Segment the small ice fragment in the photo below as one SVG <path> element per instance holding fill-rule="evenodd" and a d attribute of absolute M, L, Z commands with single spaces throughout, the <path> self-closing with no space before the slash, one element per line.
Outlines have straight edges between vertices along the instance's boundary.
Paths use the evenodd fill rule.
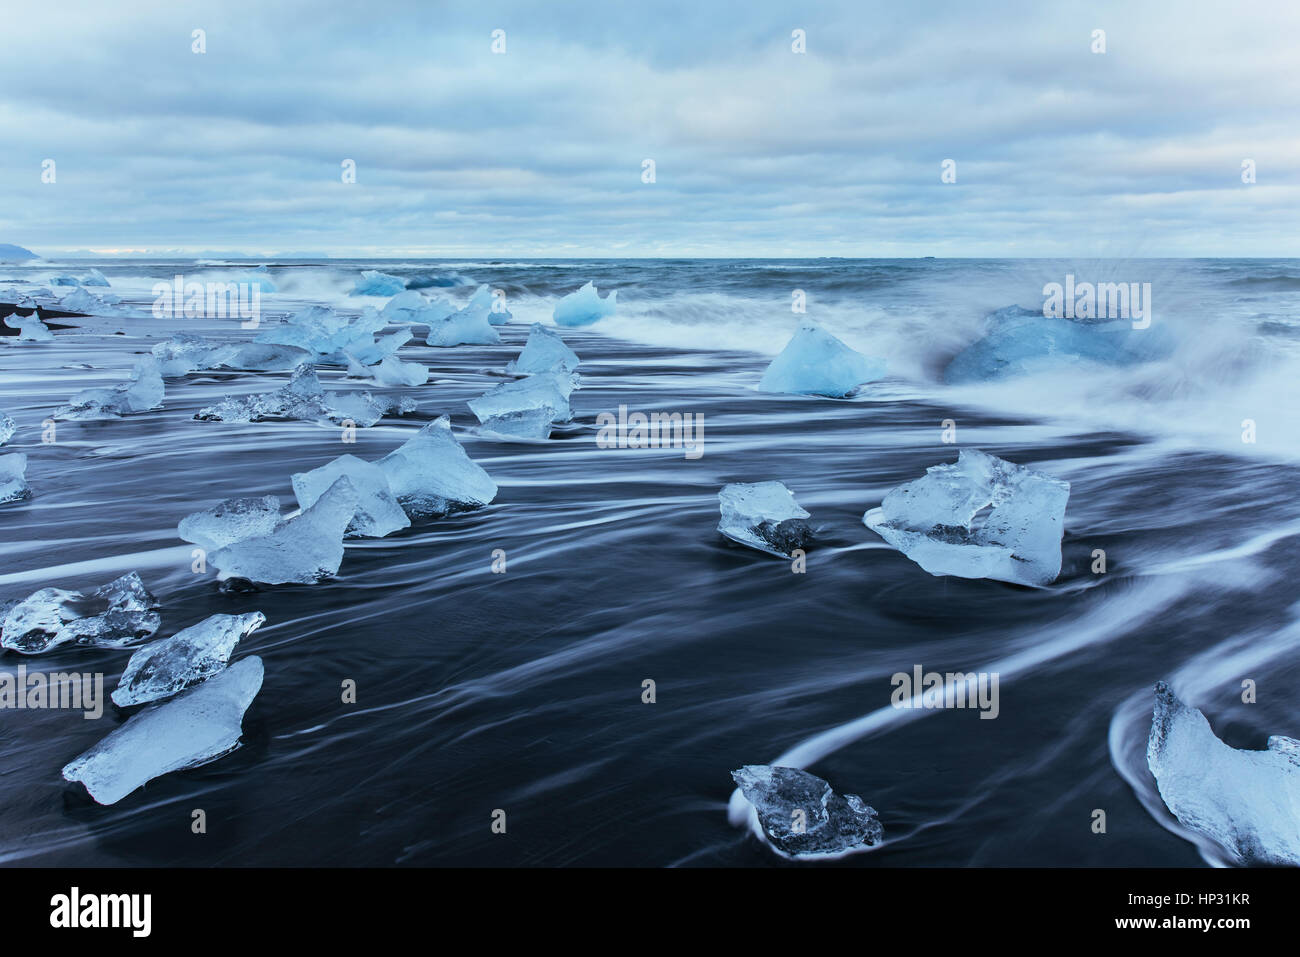
<path fill-rule="evenodd" d="M 511 374 L 522 375 L 552 371 L 562 371 L 571 372 L 576 370 L 580 362 L 578 355 L 568 346 L 558 334 L 538 323 L 533 323 L 528 339 L 519 356 L 507 365 L 506 372 Z"/>
<path fill-rule="evenodd" d="M 852 349 L 812 321 L 806 321 L 767 368 L 758 387 L 760 392 L 846 397 L 861 385 L 880 378 L 885 374 L 886 364 L 882 359 L 870 358 Z"/>
<path fill-rule="evenodd" d="M 158 362 L 152 354 L 139 360 L 133 369 L 131 381 L 111 388 L 97 388 L 84 390 L 71 397 L 68 404 L 56 410 L 53 417 L 57 419 L 94 419 L 113 418 L 156 410 L 162 407 L 164 392 L 163 376 Z"/>
<path fill-rule="evenodd" d="M 282 522 L 269 534 L 240 540 L 224 546 L 209 556 L 210 563 L 221 571 L 224 577 L 238 577 L 265 584 L 316 583 L 336 575 L 344 554 L 343 537 L 357 509 L 358 495 L 350 480 L 345 475 L 340 477 L 309 507 L 296 516 Z"/>
<path fill-rule="evenodd" d="M 330 421 L 337 423 L 348 421 L 359 427 L 369 427 L 378 421 L 383 413 L 371 404 L 345 393 L 326 396 L 312 365 L 304 364 L 295 368 L 287 385 L 273 392 L 237 397 L 227 396 L 218 404 L 201 409 L 193 418 L 206 421 L 253 422 L 276 420 Z"/>
<path fill-rule="evenodd" d="M 836 795 L 825 780 L 796 768 L 765 766 L 745 766 L 730 774 L 744 796 L 754 809 L 767 842 L 781 856 L 797 859 L 833 858 L 872 847 L 883 841 L 883 831 L 875 810 L 854 794 Z"/>
<path fill-rule="evenodd" d="M 277 496 L 267 495 L 262 497 L 235 498 L 223 501 L 212 507 L 186 516 L 178 525 L 178 535 L 183 540 L 197 544 L 206 550 L 212 551 L 241 540 L 266 535 L 273 531 L 280 520 L 280 500 Z"/>
<path fill-rule="evenodd" d="M 578 378 L 576 374 L 560 371 L 538 373 L 523 379 L 501 383 L 480 396 L 467 402 L 484 429 L 505 435 L 516 435 L 539 438 L 549 438 L 552 423 L 568 422 L 571 418 L 569 396 L 575 387 Z"/>
<path fill-rule="evenodd" d="M 1233 749 L 1215 735 L 1204 715 L 1178 698 L 1165 682 L 1155 686 L 1156 701 L 1147 747 L 1147 761 L 1164 803 L 1184 826 L 1208 836 L 1242 864 L 1300 866 L 1300 742 L 1284 736 L 1270 736 L 1266 750 Z"/>
<path fill-rule="evenodd" d="M 13 419 L 7 414 L 0 412 L 0 445 L 6 444 L 16 431 L 16 425 Z"/>
<path fill-rule="evenodd" d="M 10 503 L 28 498 L 31 494 L 30 486 L 26 483 L 25 472 L 27 464 L 27 457 L 25 453 L 7 453 L 0 456 L 0 504 Z"/>
<path fill-rule="evenodd" d="M 121 707 L 139 705 L 170 697 L 221 672 L 238 642 L 249 635 L 267 620 L 262 612 L 238 615 L 216 614 L 165 639 L 141 647 L 130 658 L 110 698 Z"/>
<path fill-rule="evenodd" d="M 863 522 L 932 575 L 952 575 L 968 578 L 988 578 L 1026 585 L 1048 585 L 1060 572 L 1064 516 L 1070 489 L 1069 483 L 977 450 L 962 449 L 957 462 L 930 467 L 925 476 L 889 491 L 879 508 L 867 511 Z M 993 506 L 981 525 L 973 521 L 987 507 Z"/>
<path fill-rule="evenodd" d="M 352 295 L 359 296 L 391 296 L 401 293 L 405 288 L 404 279 L 374 270 L 363 270 L 360 278 L 355 284 Z"/>
<path fill-rule="evenodd" d="M 65 780 L 83 783 L 93 799 L 100 804 L 113 804 L 153 779 L 167 773 L 204 764 L 237 748 L 242 732 L 242 717 L 262 686 L 264 670 L 260 657 L 249 656 L 178 696 L 143 710 L 62 769 Z"/>
<path fill-rule="evenodd" d="M 404 362 L 395 356 L 385 356 L 377 365 L 367 368 L 354 359 L 349 365 L 349 376 L 368 378 L 376 385 L 383 387 L 407 387 L 423 385 L 428 381 L 429 371 L 425 366 L 412 362 Z"/>
<path fill-rule="evenodd" d="M 54 334 L 39 317 L 39 309 L 33 307 L 33 311 L 28 316 L 22 316 L 15 312 L 5 317 L 4 324 L 10 328 L 19 330 L 18 341 L 47 342 L 54 341 Z"/>
<path fill-rule="evenodd" d="M 294 474 L 291 479 L 294 491 L 301 509 L 310 508 L 340 476 L 347 476 L 357 493 L 358 505 L 347 530 L 348 534 L 377 538 L 409 526 L 410 521 L 391 491 L 385 470 L 348 453 L 308 472 Z"/>
<path fill-rule="evenodd" d="M 734 483 L 726 485 L 718 494 L 721 516 L 717 530 L 732 540 L 767 553 L 786 558 L 796 549 L 805 548 L 812 539 L 812 532 L 806 520 L 811 515 L 797 504 L 791 491 L 777 480 L 755 483 Z"/>
<path fill-rule="evenodd" d="M 87 276 L 80 282 L 84 286 L 110 287 L 110 283 L 103 273 L 92 267 Z"/>
<path fill-rule="evenodd" d="M 436 517 L 455 512 L 479 508 L 491 502 L 497 493 L 497 486 L 483 469 L 472 461 L 452 433 L 448 416 L 442 416 L 425 426 L 412 438 L 376 463 L 388 476 L 390 488 L 405 511 L 413 519 Z"/>
<path fill-rule="evenodd" d="M 557 325 L 570 327 L 589 325 L 615 313 L 617 301 L 617 291 L 610 292 L 603 300 L 599 295 L 593 282 L 589 281 L 578 290 L 563 297 L 554 308 L 553 320 Z"/>
<path fill-rule="evenodd" d="M 123 647 L 153 634 L 160 625 L 160 616 L 154 611 L 158 606 L 157 599 L 148 591 L 137 573 L 131 572 L 97 589 L 88 596 L 82 593 L 55 588 L 45 588 L 6 608 L 0 624 L 0 646 L 24 654 L 40 654 L 60 645 L 73 642 L 101 647 Z"/>
<path fill-rule="evenodd" d="M 492 296 L 487 286 L 482 286 L 465 308 L 439 319 L 431 309 L 418 315 L 412 321 L 429 324 L 429 330 L 425 344 L 436 347 L 448 347 L 463 344 L 495 344 L 500 342 L 500 335 L 493 327 Z M 485 290 L 487 296 L 486 301 L 481 295 Z"/>

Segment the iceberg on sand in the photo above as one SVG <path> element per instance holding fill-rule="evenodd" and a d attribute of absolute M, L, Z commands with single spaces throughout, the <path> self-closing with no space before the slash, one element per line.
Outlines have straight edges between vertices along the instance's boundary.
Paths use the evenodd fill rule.
<path fill-rule="evenodd" d="M 14 434 L 16 430 L 16 425 L 13 419 L 7 414 L 0 412 L 0 445 L 7 443 Z"/>
<path fill-rule="evenodd" d="M 141 711 L 61 770 L 65 780 L 83 783 L 93 800 L 106 805 L 115 803 L 153 779 L 167 773 L 204 764 L 234 750 L 240 742 L 243 715 L 261 688 L 265 670 L 258 656 L 249 656 L 174 698 Z"/>
<path fill-rule="evenodd" d="M 294 370 L 287 385 L 276 391 L 237 397 L 227 396 L 218 404 L 201 409 L 193 418 L 206 421 L 255 422 L 278 420 L 327 421 L 337 424 L 351 423 L 362 428 L 371 427 L 390 411 L 412 411 L 415 405 L 376 397 L 368 393 L 340 393 L 326 394 L 311 364 L 302 364 Z"/>
<path fill-rule="evenodd" d="M 571 327 L 589 325 L 615 313 L 617 302 L 617 291 L 610 292 L 603 300 L 599 295 L 593 282 L 589 281 L 578 290 L 563 297 L 554 308 L 553 319 L 556 325 Z"/>
<path fill-rule="evenodd" d="M 569 347 L 557 333 L 535 322 L 531 328 L 527 341 L 519 356 L 507 365 L 506 372 L 517 375 L 527 375 L 554 371 L 571 372 L 576 370 L 580 362 L 578 355 Z"/>
<path fill-rule="evenodd" d="M 148 703 L 170 697 L 219 673 L 224 669 L 236 644 L 263 624 L 267 619 L 260 611 L 239 615 L 216 614 L 163 640 L 151 643 L 137 650 L 129 660 L 111 697 L 118 706 L 125 707 Z"/>
<path fill-rule="evenodd" d="M 156 410 L 162 407 L 164 384 L 158 361 L 151 355 L 138 360 L 133 370 L 131 382 L 110 388 L 94 388 L 82 391 L 72 396 L 67 405 L 56 410 L 52 416 L 56 419 L 93 419 L 114 418 Z"/>
<path fill-rule="evenodd" d="M 383 387 L 410 387 L 422 385 L 427 382 L 429 374 L 428 368 L 418 363 L 402 361 L 394 355 L 389 355 L 380 360 L 376 365 L 369 367 L 354 359 L 349 361 L 348 377 L 368 379 L 376 385 Z"/>
<path fill-rule="evenodd" d="M 486 472 L 472 460 L 452 434 L 448 417 L 442 416 L 423 427 L 415 436 L 376 463 L 387 475 L 390 489 L 410 518 L 415 519 L 443 516 L 455 512 L 479 508 L 491 502 L 497 493 L 497 486 Z"/>
<path fill-rule="evenodd" d="M 823 396 L 841 398 L 849 395 L 861 385 L 881 378 L 886 372 L 885 360 L 868 357 L 852 349 L 815 323 L 808 321 L 803 324 L 779 355 L 771 362 L 760 381 L 759 391 L 765 392 Z"/>
<path fill-rule="evenodd" d="M 836 795 L 827 782 L 805 771 L 793 768 L 768 766 L 745 766 L 730 773 L 740 791 L 753 808 L 767 842 L 781 856 L 797 859 L 834 858 L 877 845 L 883 840 L 883 830 L 875 811 L 854 794 Z"/>
<path fill-rule="evenodd" d="M 304 510 L 309 508 L 342 476 L 346 476 L 357 493 L 357 505 L 346 534 L 368 537 L 380 537 L 409 526 L 410 521 L 391 490 L 386 472 L 377 465 L 349 454 L 341 456 L 318 468 L 307 472 L 293 474 L 291 481 L 299 506 Z"/>
<path fill-rule="evenodd" d="M 571 419 L 569 397 L 576 384 L 578 375 L 563 371 L 536 373 L 523 379 L 502 383 L 467 403 L 485 430 L 504 435 L 548 439 L 553 424 L 567 422 Z"/>
<path fill-rule="evenodd" d="M 468 303 L 458 314 L 463 316 L 486 317 L 490 325 L 505 325 L 514 317 L 505 306 L 504 297 L 494 295 L 493 290 L 486 284 L 481 284 L 471 298 Z"/>
<path fill-rule="evenodd" d="M 181 377 L 200 370 L 225 369 L 240 371 L 290 371 L 313 358 L 314 354 L 297 346 L 255 342 L 215 344 L 198 335 L 178 334 L 166 340 L 155 344 L 150 351 L 158 363 L 161 374 L 166 378 Z"/>
<path fill-rule="evenodd" d="M 989 578 L 1026 585 L 1046 585 L 1055 580 L 1060 570 L 1064 515 L 1070 489 L 1069 483 L 977 450 L 962 449 L 956 463 L 929 467 L 925 476 L 889 491 L 879 508 L 867 511 L 863 522 L 932 575 L 952 575 L 968 578 Z M 974 521 L 984 509 L 992 507 L 981 524 Z"/>
<path fill-rule="evenodd" d="M 25 599 L 0 608 L 0 646 L 23 654 L 39 654 L 61 645 L 71 643 L 113 648 L 126 646 L 153 634 L 160 625 L 160 616 L 154 611 L 158 606 L 157 599 L 148 591 L 137 573 L 131 572 L 95 590 L 91 595 L 55 588 L 42 588 Z"/>
<path fill-rule="evenodd" d="M 395 296 L 384 306 L 380 314 L 385 323 L 394 324 L 427 324 L 444 318 L 457 311 L 455 307 L 445 299 L 430 300 L 416 290 L 412 289 Z"/>
<path fill-rule="evenodd" d="M 317 305 L 302 310 L 280 324 L 261 332 L 254 341 L 259 343 L 297 347 L 319 356 L 329 356 L 373 342 L 373 335 L 387 326 L 387 321 L 375 309 L 368 307 L 358 316 L 341 315 L 326 307 Z"/>
<path fill-rule="evenodd" d="M 726 485 L 718 494 L 721 517 L 717 527 L 719 532 L 736 542 L 785 559 L 796 549 L 804 548 L 811 542 L 812 532 L 807 522 L 810 514 L 797 504 L 791 491 L 777 480 L 755 483 L 734 483 Z"/>
<path fill-rule="evenodd" d="M 27 457 L 25 453 L 0 454 L 0 505 L 22 500 L 30 496 L 31 492 L 25 476 Z"/>
<path fill-rule="evenodd" d="M 405 281 L 401 278 L 373 270 L 364 270 L 356 283 L 352 292 L 353 296 L 391 296 L 403 292 L 405 288 Z"/>
<path fill-rule="evenodd" d="M 448 347 L 463 344 L 496 344 L 500 342 L 500 335 L 493 326 L 499 313 L 493 313 L 494 303 L 489 287 L 485 285 L 480 287 L 467 306 L 442 318 L 438 318 L 432 309 L 418 315 L 414 321 L 430 325 L 425 344 L 436 347 Z M 507 321 L 510 315 L 506 313 L 501 322 Z"/>
<path fill-rule="evenodd" d="M 241 540 L 270 534 L 280 521 L 280 500 L 274 495 L 228 499 L 214 506 L 186 516 L 178 525 L 178 535 L 182 540 L 199 545 L 206 550 L 215 550 Z"/>
<path fill-rule="evenodd" d="M 1180 700 L 1164 681 L 1155 686 L 1156 701 L 1147 747 L 1147 761 L 1164 803 L 1183 825 L 1212 839 L 1243 864 L 1300 866 L 1300 740 L 1275 734 L 1267 740 L 1267 750 L 1241 750 L 1230 747 L 1215 735 L 1203 713 Z"/>
<path fill-rule="evenodd" d="M 33 306 L 33 310 L 28 316 L 22 316 L 15 312 L 5 317 L 4 322 L 7 327 L 18 330 L 18 341 L 47 342 L 54 341 L 54 334 L 39 317 L 39 309 Z"/>

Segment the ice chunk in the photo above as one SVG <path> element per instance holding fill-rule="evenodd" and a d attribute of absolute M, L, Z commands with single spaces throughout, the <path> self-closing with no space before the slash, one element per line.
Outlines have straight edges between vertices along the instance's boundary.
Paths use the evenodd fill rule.
<path fill-rule="evenodd" d="M 1060 570 L 1064 516 L 1070 488 L 1069 483 L 977 450 L 962 449 L 956 463 L 929 467 L 924 477 L 889 491 L 880 507 L 866 512 L 863 522 L 931 574 L 994 579 L 1028 585 L 1046 585 L 1055 580 Z M 993 506 L 981 524 L 973 520 L 988 506 Z"/>
<path fill-rule="evenodd" d="M 617 300 L 617 291 L 610 292 L 603 300 L 599 295 L 593 282 L 589 281 L 578 290 L 563 297 L 554 308 L 553 320 L 557 325 L 571 327 L 588 325 L 615 313 Z"/>
<path fill-rule="evenodd" d="M 548 438 L 553 423 L 570 421 L 571 417 L 569 398 L 578 378 L 576 374 L 559 371 L 538 373 L 526 378 L 503 383 L 467 403 L 485 429 L 499 434 L 543 438 Z"/>
<path fill-rule="evenodd" d="M 411 519 L 435 517 L 484 506 L 495 498 L 497 486 L 483 469 L 472 461 L 452 434 L 448 417 L 443 415 L 425 426 L 412 438 L 376 463 L 387 475 L 392 492 Z"/>
<path fill-rule="evenodd" d="M 111 418 L 151 411 L 161 408 L 164 395 L 164 384 L 160 366 L 154 356 L 150 355 L 139 360 L 133 368 L 131 382 L 110 388 L 97 388 L 84 390 L 71 397 L 68 404 L 55 411 L 54 419 L 94 419 Z"/>
<path fill-rule="evenodd" d="M 455 307 L 445 299 L 430 300 L 420 293 L 412 289 L 394 296 L 384 307 L 380 314 L 386 323 L 396 324 L 407 323 L 427 324 L 444 318 L 457 311 Z"/>
<path fill-rule="evenodd" d="M 500 342 L 500 336 L 493 327 L 492 296 L 487 286 L 482 286 L 466 307 L 442 318 L 436 318 L 432 309 L 417 315 L 413 321 L 430 325 L 426 342 L 428 346 L 447 347 L 463 344 L 495 344 Z M 486 300 L 480 295 L 487 290 Z"/>
<path fill-rule="evenodd" d="M 353 397 L 346 393 L 326 395 L 312 366 L 304 363 L 295 369 L 288 384 L 279 390 L 239 397 L 227 396 L 215 405 L 201 409 L 193 418 L 206 421 L 255 422 L 278 420 L 328 421 L 340 424 L 349 421 L 359 427 L 370 427 L 382 417 L 383 411 L 361 397 Z"/>
<path fill-rule="evenodd" d="M 80 314 L 91 315 L 111 316 L 117 313 L 116 303 L 111 301 L 107 297 L 102 298 L 81 287 L 77 287 L 58 301 L 58 308 L 63 311 Z"/>
<path fill-rule="evenodd" d="M 134 653 L 128 662 L 111 697 L 118 706 L 125 707 L 148 703 L 170 697 L 221 672 L 238 642 L 249 635 L 267 620 L 260 611 L 239 615 L 216 614 L 163 640 L 146 645 Z"/>
<path fill-rule="evenodd" d="M 280 520 L 280 501 L 277 496 L 268 495 L 261 497 L 232 498 L 212 507 L 186 516 L 178 525 L 179 537 L 211 551 L 244 539 L 267 535 L 274 530 Z"/>
<path fill-rule="evenodd" d="M 265 330 L 256 337 L 255 342 L 296 347 L 318 355 L 326 356 L 338 353 L 356 343 L 372 341 L 373 334 L 383 329 L 387 322 L 375 309 L 367 307 L 359 316 L 344 316 L 322 306 L 313 306 L 298 313 L 279 325 Z"/>
<path fill-rule="evenodd" d="M 347 476 L 357 493 L 357 508 L 348 528 L 348 534 L 370 537 L 381 537 L 410 525 L 409 519 L 392 493 L 385 470 L 375 465 L 347 453 L 312 471 L 294 474 L 291 479 L 294 491 L 301 508 L 306 509 L 313 505 L 340 476 Z"/>
<path fill-rule="evenodd" d="M 518 375 L 524 375 L 552 371 L 562 371 L 571 372 L 577 369 L 580 361 L 576 353 L 564 343 L 559 334 L 535 322 L 531 328 L 528 339 L 519 356 L 507 365 L 506 372 Z"/>
<path fill-rule="evenodd" d="M 213 348 L 211 344 L 201 336 L 189 334 L 177 334 L 166 340 L 156 343 L 151 349 L 151 353 L 156 361 L 161 375 L 165 378 L 182 377 L 205 367 L 207 359 Z"/>
<path fill-rule="evenodd" d="M 755 810 L 765 838 L 776 852 L 788 858 L 809 859 L 837 857 L 877 845 L 883 840 L 883 830 L 875 811 L 854 794 L 836 795 L 825 780 L 796 768 L 765 766 L 745 766 L 730 774 L 743 795 Z"/>
<path fill-rule="evenodd" d="M 1055 370 L 1065 366 L 1089 363 L 1125 366 L 1151 361 L 1172 353 L 1174 344 L 1164 326 L 1133 330 L 1130 320 L 1115 322 L 1044 317 L 1042 313 L 1011 306 L 997 311 L 986 318 L 987 334 L 952 359 L 945 370 L 945 380 L 951 384 L 985 381 Z"/>
<path fill-rule="evenodd" d="M 861 385 L 880 378 L 885 374 L 885 360 L 868 357 L 852 349 L 815 323 L 808 321 L 801 326 L 781 353 L 771 362 L 760 381 L 759 392 L 846 397 Z"/>
<path fill-rule="evenodd" d="M 82 281 L 82 286 L 110 287 L 110 283 L 103 273 L 97 269 L 91 268 L 87 276 Z"/>
<path fill-rule="evenodd" d="M 339 477 L 312 505 L 294 517 L 282 522 L 269 534 L 240 540 L 225 546 L 209 556 L 210 563 L 222 571 L 224 577 L 237 577 L 268 584 L 301 583 L 317 583 L 336 574 L 344 556 L 343 537 L 358 507 L 358 494 L 345 474 Z"/>
<path fill-rule="evenodd" d="M 288 345 L 252 342 L 222 344 L 211 351 L 202 369 L 227 369 L 239 371 L 262 371 L 281 372 L 290 371 L 311 360 L 313 354 L 302 348 Z"/>
<path fill-rule="evenodd" d="M 425 384 L 428 380 L 429 372 L 425 366 L 411 362 L 404 362 L 395 356 L 387 356 L 375 366 L 368 368 L 354 359 L 349 364 L 349 376 L 355 377 L 370 378 L 373 383 L 382 387 L 390 387 L 417 386 Z"/>
<path fill-rule="evenodd" d="M 349 393 L 335 393 L 330 396 L 330 417 L 332 421 L 342 424 L 349 422 L 358 427 L 370 427 L 386 414 L 403 415 L 416 410 L 418 404 L 415 399 L 409 397 L 378 395 L 367 392 Z"/>
<path fill-rule="evenodd" d="M 91 797 L 100 804 L 113 804 L 153 779 L 167 773 L 197 766 L 220 757 L 237 748 L 242 732 L 242 717 L 262 686 L 264 670 L 260 657 L 249 656 L 171 700 L 146 708 L 63 768 L 62 773 L 66 781 L 83 783 Z"/>
<path fill-rule="evenodd" d="M 153 634 L 160 625 L 160 616 L 153 610 L 159 606 L 156 598 L 148 591 L 137 573 L 131 572 L 95 590 L 91 595 L 55 588 L 45 588 L 6 608 L 0 624 L 0 646 L 24 654 L 38 654 L 71 642 L 102 647 L 123 647 Z"/>
<path fill-rule="evenodd" d="M 4 322 L 7 327 L 20 331 L 17 337 L 20 341 L 49 342 L 55 340 L 53 333 L 40 318 L 38 309 L 33 306 L 33 310 L 28 316 L 22 316 L 15 312 L 5 317 Z"/>
<path fill-rule="evenodd" d="M 1183 825 L 1214 840 L 1242 864 L 1300 866 L 1300 742 L 1281 736 L 1269 737 L 1266 750 L 1241 750 L 1230 747 L 1215 735 L 1204 715 L 1178 698 L 1164 681 L 1155 685 L 1156 702 L 1147 746 L 1147 761 L 1164 803 Z"/>
<path fill-rule="evenodd" d="M 27 457 L 25 453 L 9 453 L 0 455 L 0 504 L 22 500 L 30 496 L 31 492 L 25 478 L 25 472 L 27 464 Z"/>
<path fill-rule="evenodd" d="M 401 278 L 373 270 L 363 270 L 361 279 L 356 282 L 352 295 L 361 296 L 391 296 L 403 292 L 405 288 L 405 281 Z"/>
<path fill-rule="evenodd" d="M 492 289 L 486 284 L 482 284 L 477 289 L 465 307 L 457 314 L 463 317 L 486 317 L 489 323 L 493 325 L 503 325 L 509 322 L 513 317 L 507 308 L 503 297 L 495 296 Z"/>
<path fill-rule="evenodd" d="M 16 431 L 16 425 L 13 419 L 7 414 L 0 412 L 0 445 L 6 444 Z"/>
<path fill-rule="evenodd" d="M 755 483 L 735 483 L 726 485 L 718 494 L 721 516 L 717 530 L 734 541 L 779 557 L 789 557 L 793 550 L 806 547 L 812 539 L 812 532 L 806 520 L 811 515 L 797 504 L 791 491 L 777 480 Z"/>
<path fill-rule="evenodd" d="M 373 365 L 388 357 L 396 354 L 399 348 L 413 338 L 413 332 L 408 328 L 403 328 L 387 336 L 382 337 L 376 341 L 360 341 L 349 346 L 343 358 L 353 360 L 363 366 Z"/>

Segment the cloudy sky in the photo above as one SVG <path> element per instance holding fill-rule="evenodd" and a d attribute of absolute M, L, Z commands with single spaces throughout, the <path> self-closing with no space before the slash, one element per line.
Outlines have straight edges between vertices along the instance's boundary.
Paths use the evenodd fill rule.
<path fill-rule="evenodd" d="M 72 2 L 48 1 L 8 6 L 0 33 L 0 130 L 0 239 L 50 256 L 73 251 L 428 256 L 1300 256 L 1300 3 L 1178 0 L 1142 3 L 792 2 L 385 2 Z M 806 31 L 806 54 L 791 51 L 795 29 Z M 356 183 L 341 182 L 345 159 L 356 161 Z M 1245 159 L 1255 161 L 1257 182 L 1241 182 Z M 42 161 L 55 161 L 55 183 L 42 183 Z M 940 182 L 946 159 L 955 161 L 956 183 Z M 206 53 L 192 52 L 195 29 L 206 32 Z M 1091 52 L 1097 29 L 1105 30 L 1106 53 Z M 656 182 L 641 181 L 645 159 L 655 162 Z M 492 52 L 494 30 L 505 31 L 505 53 Z"/>

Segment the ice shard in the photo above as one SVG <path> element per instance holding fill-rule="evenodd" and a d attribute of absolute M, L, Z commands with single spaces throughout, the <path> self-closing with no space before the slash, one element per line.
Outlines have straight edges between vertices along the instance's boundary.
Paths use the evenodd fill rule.
<path fill-rule="evenodd" d="M 962 449 L 956 463 L 929 467 L 925 476 L 889 491 L 880 507 L 866 512 L 863 522 L 931 574 L 994 579 L 1026 585 L 1047 585 L 1060 573 L 1064 516 L 1070 489 L 1069 483 L 977 450 Z"/>
<path fill-rule="evenodd" d="M 173 696 L 221 672 L 225 667 L 237 643 L 265 623 L 267 617 L 259 611 L 240 615 L 216 614 L 165 639 L 151 643 L 137 650 L 129 660 L 111 697 L 118 706 L 125 707 L 149 703 Z"/>
<path fill-rule="evenodd" d="M 1156 702 L 1147 746 L 1147 761 L 1164 803 L 1183 825 L 1212 839 L 1242 864 L 1300 866 L 1300 740 L 1277 735 L 1268 738 L 1266 750 L 1238 750 L 1226 744 L 1215 735 L 1203 713 L 1180 700 L 1163 681 L 1155 687 Z"/>
<path fill-rule="evenodd" d="M 549 438 L 552 424 L 568 422 L 571 418 L 569 397 L 579 378 L 576 374 L 560 371 L 538 373 L 523 379 L 502 383 L 480 396 L 466 402 L 485 430 L 504 435 L 539 438 Z"/>
<path fill-rule="evenodd" d="M 223 501 L 212 507 L 186 516 L 178 525 L 178 537 L 211 551 L 244 539 L 268 535 L 279 524 L 281 504 L 278 496 L 235 498 Z"/>
<path fill-rule="evenodd" d="M 3 445 L 9 441 L 15 433 L 16 429 L 16 424 L 12 417 L 7 414 L 0 412 L 0 445 Z"/>
<path fill-rule="evenodd" d="M 382 537 L 410 525 L 410 521 L 391 490 L 386 472 L 376 464 L 368 462 L 350 454 L 341 456 L 322 466 L 307 472 L 294 474 L 291 479 L 294 491 L 301 509 L 310 508 L 334 483 L 340 476 L 347 476 L 357 494 L 357 507 L 347 530 L 347 534 L 368 537 Z"/>
<path fill-rule="evenodd" d="M 780 354 L 771 362 L 760 381 L 759 392 L 846 397 L 861 385 L 881 378 L 885 373 L 885 360 L 868 357 L 852 349 L 815 323 L 808 321 L 803 324 Z"/>
<path fill-rule="evenodd" d="M 405 281 L 399 277 L 394 276 L 374 270 L 363 270 L 360 278 L 355 285 L 351 295 L 360 296 L 392 296 L 405 290 Z"/>
<path fill-rule="evenodd" d="M 717 529 L 725 536 L 739 543 L 787 559 L 793 550 L 807 547 L 813 536 L 807 520 L 811 515 L 797 504 L 791 491 L 777 480 L 755 483 L 734 483 L 726 485 L 718 494 L 721 517 Z"/>
<path fill-rule="evenodd" d="M 448 416 L 442 416 L 425 426 L 412 438 L 376 463 L 388 477 L 390 488 L 411 519 L 431 518 L 484 506 L 495 498 L 497 486 L 483 469 L 472 461 L 452 433 Z"/>
<path fill-rule="evenodd" d="M 237 397 L 227 396 L 218 404 L 201 409 L 194 418 L 207 421 L 252 422 L 283 420 L 328 421 L 339 424 L 349 421 L 359 427 L 370 427 L 382 417 L 382 410 L 369 403 L 350 398 L 348 393 L 326 395 L 311 364 L 302 364 L 295 369 L 288 384 L 277 391 Z"/>
<path fill-rule="evenodd" d="M 783 856 L 799 859 L 834 858 L 875 846 L 883 840 L 883 830 L 875 811 L 854 794 L 837 795 L 826 781 L 805 771 L 793 768 L 768 766 L 744 766 L 730 775 L 756 813 L 763 833 L 772 848 Z"/>
<path fill-rule="evenodd" d="M 152 635 L 160 625 L 157 599 L 148 591 L 137 573 L 131 572 L 97 589 L 89 595 L 57 588 L 42 588 L 25 599 L 4 607 L 0 621 L 0 646 L 23 654 L 39 654 L 61 645 L 71 643 L 108 647 L 124 647 Z"/>
<path fill-rule="evenodd" d="M 141 711 L 61 770 L 65 780 L 82 783 L 95 801 L 106 805 L 115 803 L 149 781 L 170 772 L 198 766 L 225 755 L 239 746 L 243 716 L 262 686 L 264 670 L 260 657 L 249 656 L 178 696 Z"/>
<path fill-rule="evenodd" d="M 617 302 L 617 291 L 610 292 L 605 298 L 601 299 L 593 282 L 589 281 L 578 290 L 563 297 L 556 305 L 553 312 L 553 320 L 556 325 L 572 327 L 589 325 L 615 313 Z"/>
<path fill-rule="evenodd" d="M 163 376 L 157 361 L 151 354 L 139 360 L 133 369 L 131 381 L 111 388 L 93 388 L 74 394 L 66 405 L 56 410 L 52 416 L 56 419 L 93 419 L 114 418 L 156 410 L 162 407 L 164 392 Z"/>
<path fill-rule="evenodd" d="M 26 481 L 25 472 L 27 465 L 27 457 L 25 453 L 0 453 L 0 505 L 25 499 L 31 495 L 30 487 Z"/>
<path fill-rule="evenodd" d="M 535 322 L 531 328 L 527 341 L 519 356 L 507 365 L 505 372 L 518 375 L 527 375 L 554 371 L 571 372 L 576 370 L 580 362 L 578 355 L 569 347 L 557 333 Z"/>

